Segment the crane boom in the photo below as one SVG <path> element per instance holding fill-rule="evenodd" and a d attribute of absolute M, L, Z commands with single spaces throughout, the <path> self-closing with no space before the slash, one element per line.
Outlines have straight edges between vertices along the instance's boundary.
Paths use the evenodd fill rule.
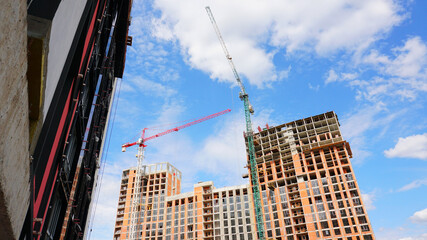
<path fill-rule="evenodd" d="M 137 158 L 138 160 L 134 183 L 134 190 L 132 200 L 131 221 L 129 231 L 129 240 L 134 240 L 139 239 L 138 226 L 138 221 L 140 213 L 142 206 L 140 205 L 141 191 L 141 186 L 142 178 L 145 173 L 145 170 L 143 170 L 143 164 L 145 149 L 145 142 L 164 135 L 181 130 L 182 129 L 196 124 L 216 117 L 227 113 L 231 111 L 230 109 L 226 109 L 226 110 L 207 116 L 198 119 L 189 123 L 176 127 L 154 135 L 147 138 L 145 138 L 145 131 L 147 128 L 143 129 L 141 137 L 136 142 L 123 144 L 122 147 L 122 151 L 125 152 L 127 148 L 138 144 L 138 151 Z"/>
<path fill-rule="evenodd" d="M 178 131 L 182 129 L 196 124 L 205 121 L 216 117 L 227 113 L 231 111 L 230 109 L 227 109 L 220 112 L 203 117 L 186 124 L 173 128 L 146 138 L 145 137 L 145 130 L 149 128 L 143 128 L 143 133 L 140 139 L 143 139 L 142 143 L 144 143 L 148 141 L 165 135 L 174 132 Z M 122 147 L 126 148 L 132 146 L 139 144 L 140 140 L 136 141 L 137 142 L 123 144 Z"/>
<path fill-rule="evenodd" d="M 255 152 L 253 138 L 253 133 L 251 119 L 250 115 L 254 112 L 249 100 L 248 94 L 246 92 L 243 84 L 240 79 L 240 78 L 225 44 L 210 8 L 207 5 L 206 10 L 214 29 L 220 42 L 227 59 L 235 77 L 235 78 L 241 89 L 240 98 L 244 103 L 245 116 L 246 124 L 246 136 L 248 147 L 248 151 L 250 166 L 253 196 L 254 204 L 255 208 L 256 222 L 258 234 L 258 238 L 261 240 L 265 240 L 264 221 L 262 211 L 261 199 L 259 187 L 259 180 L 256 161 L 255 156 Z"/>

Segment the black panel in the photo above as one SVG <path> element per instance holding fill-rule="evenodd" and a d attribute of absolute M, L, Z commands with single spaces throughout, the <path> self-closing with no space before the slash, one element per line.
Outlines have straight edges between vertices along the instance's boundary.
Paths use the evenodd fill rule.
<path fill-rule="evenodd" d="M 28 15 L 31 15 L 50 20 L 52 20 L 57 10 L 59 5 L 61 2 L 61 0 L 27 0 L 27 5 L 29 5 L 28 11 Z"/>
<path fill-rule="evenodd" d="M 114 36 L 116 44 L 116 61 L 114 65 L 115 70 L 115 76 L 121 78 L 123 77 L 124 68 L 125 64 L 126 51 L 127 43 L 128 29 L 130 22 L 129 15 L 130 17 L 130 1 L 121 1 L 118 6 L 118 14 L 116 24 L 116 31 Z"/>
<path fill-rule="evenodd" d="M 51 238 L 58 239 L 66 216 L 67 202 L 70 197 L 74 199 L 69 220 L 66 224 L 66 234 L 65 239 L 82 239 L 84 230 L 88 217 L 89 206 L 92 199 L 92 191 L 103 136 L 106 130 L 106 122 L 109 106 L 112 100 L 112 93 L 114 77 L 118 75 L 122 76 L 125 56 L 130 0 L 94 0 L 87 2 L 58 83 L 35 149 L 31 178 L 34 182 L 30 185 L 34 186 L 33 196 L 42 195 L 42 201 L 39 211 L 33 216 L 33 200 L 27 214 L 27 218 L 22 230 L 20 239 L 32 239 L 32 232 L 40 232 L 43 238 L 49 233 Z M 51 171 L 45 174 L 49 174 L 45 190 L 41 192 L 41 185 L 43 176 L 47 170 L 48 159 L 51 154 L 55 155 Z M 62 132 L 57 132 L 60 121 L 70 90 L 72 90 L 72 97 L 69 108 L 65 109 L 66 113 L 65 123 Z M 83 52 L 86 38 L 92 18 L 95 17 L 94 29 L 90 37 L 87 51 Z M 42 218 L 46 209 L 49 209 L 42 230 L 40 222 L 36 222 L 33 230 L 32 225 L 34 218 Z M 30 7 L 33 11 L 43 7 L 44 1 L 34 0 Z M 71 196 L 72 182 L 77 179 L 75 195 Z M 56 150 L 52 148 L 57 134 L 60 136 Z M 113 20 L 117 17 L 123 23 L 113 27 Z M 87 139 L 84 139 L 87 126 L 90 126 Z M 84 68 L 79 72 L 79 67 L 82 60 Z M 93 42 L 94 44 L 93 53 L 89 55 Z M 49 201 L 52 188 L 54 197 Z M 98 80 L 100 82 L 99 89 L 96 93 Z M 83 78 L 77 77 L 79 73 L 83 74 Z M 99 7 L 95 13 L 95 8 L 98 3 Z M 96 103 L 92 103 L 96 96 Z M 116 50 L 119 44 L 121 49 Z"/>

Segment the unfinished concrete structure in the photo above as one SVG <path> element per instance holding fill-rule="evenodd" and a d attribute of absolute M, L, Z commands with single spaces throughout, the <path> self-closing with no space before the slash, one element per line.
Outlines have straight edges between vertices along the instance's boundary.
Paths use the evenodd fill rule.
<path fill-rule="evenodd" d="M 181 189 L 181 172 L 168 163 L 159 163 L 157 164 L 145 165 L 143 170 L 144 174 L 142 179 L 141 202 L 139 210 L 139 223 L 141 227 L 138 230 L 138 236 L 143 238 L 152 236 L 152 238 L 163 236 L 163 232 L 165 209 L 165 200 L 167 196 L 179 194 Z M 123 171 L 115 226 L 114 233 L 114 239 L 129 239 L 129 228 L 131 224 L 131 218 L 132 200 L 135 183 L 136 168 L 132 168 Z M 159 231 L 146 231 L 147 227 L 149 230 L 151 226 L 158 226 L 151 228 Z"/>
<path fill-rule="evenodd" d="M 262 201 L 267 238 L 271 238 L 291 240 L 320 239 L 370 240 L 375 238 L 367 215 L 350 161 L 352 154 L 349 144 L 344 140 L 340 132 L 338 119 L 334 111 L 294 121 L 274 127 L 258 128 L 259 132 L 254 135 L 254 141 L 259 179 L 259 184 L 262 194 Z"/>
<path fill-rule="evenodd" d="M 169 163 L 160 163 L 144 166 L 145 176 L 142 183 L 141 204 L 139 215 L 139 239 L 150 240 L 164 239 L 169 240 L 187 239 L 226 240 L 254 240 L 254 218 L 250 192 L 247 185 L 228 187 L 216 189 L 211 182 L 202 182 L 194 185 L 194 192 L 180 193 L 181 173 Z M 135 175 L 135 167 L 123 171 L 114 235 L 114 240 L 129 239 L 130 212 L 131 208 Z"/>
<path fill-rule="evenodd" d="M 29 129 L 30 121 L 28 107 L 28 85 L 26 76 L 27 68 L 27 42 L 26 1 L 6 0 L 1 2 L 0 27 L 0 100 L 1 104 L 0 111 L 0 219 L 0 235 L 2 239 L 13 239 L 18 237 L 20 233 L 30 200 L 30 179 Z"/>

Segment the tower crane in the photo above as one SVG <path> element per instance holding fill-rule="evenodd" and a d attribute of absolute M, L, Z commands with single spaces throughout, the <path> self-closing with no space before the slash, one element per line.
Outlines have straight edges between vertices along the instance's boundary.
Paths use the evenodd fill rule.
<path fill-rule="evenodd" d="M 130 229 L 129 240 L 134 240 L 138 239 L 138 218 L 140 209 L 141 187 L 141 183 L 143 174 L 143 163 L 145 148 L 146 147 L 145 143 L 150 140 L 160 137 L 173 132 L 176 132 L 182 129 L 196 124 L 216 117 L 227 113 L 231 111 L 230 109 L 226 109 L 226 110 L 207 116 L 198 119 L 188 123 L 165 131 L 154 135 L 149 137 L 145 137 L 145 131 L 149 128 L 144 128 L 141 136 L 136 142 L 128 143 L 122 145 L 122 152 L 125 152 L 127 148 L 136 145 L 138 146 L 137 163 L 136 175 L 134 182 L 134 191 L 132 199 L 132 203 L 131 220 Z"/>
<path fill-rule="evenodd" d="M 252 186 L 254 204 L 255 208 L 256 222 L 258 234 L 258 238 L 261 240 L 265 240 L 265 236 L 264 223 L 262 211 L 261 200 L 259 186 L 259 180 L 255 155 L 251 117 L 250 115 L 254 113 L 252 105 L 250 104 L 248 95 L 245 90 L 244 86 L 235 67 L 231 57 L 227 49 L 218 27 L 209 6 L 205 8 L 218 38 L 221 44 L 223 50 L 237 82 L 239 86 L 241 91 L 239 94 L 240 99 L 243 101 L 244 105 L 246 125 L 246 135 L 248 146 L 248 153 L 249 157 Z"/>

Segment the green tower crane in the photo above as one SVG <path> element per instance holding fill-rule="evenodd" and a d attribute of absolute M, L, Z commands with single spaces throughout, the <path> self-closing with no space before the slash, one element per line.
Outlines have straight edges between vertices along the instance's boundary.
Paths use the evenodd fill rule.
<path fill-rule="evenodd" d="M 227 49 L 224 41 L 222 37 L 213 15 L 209 7 L 207 5 L 206 10 L 214 29 L 222 47 L 229 64 L 233 72 L 235 78 L 239 86 L 241 91 L 239 94 L 240 99 L 242 100 L 244 104 L 246 124 L 246 135 L 248 147 L 248 153 L 249 157 L 252 186 L 254 205 L 255 209 L 256 221 L 258 236 L 259 240 L 265 240 L 264 220 L 263 219 L 261 199 L 259 185 L 259 180 L 255 155 L 255 154 L 252 125 L 251 120 L 251 116 L 254 112 L 252 105 L 250 104 L 248 95 L 245 90 L 244 86 L 235 67 L 231 57 Z"/>

